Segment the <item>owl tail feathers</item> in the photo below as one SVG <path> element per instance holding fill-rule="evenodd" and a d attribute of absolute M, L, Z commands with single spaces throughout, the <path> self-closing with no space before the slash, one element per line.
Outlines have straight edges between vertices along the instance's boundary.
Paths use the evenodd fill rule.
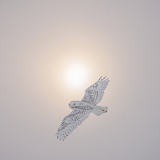
<path fill-rule="evenodd" d="M 102 114 L 107 112 L 108 111 L 108 107 L 95 106 L 94 110 L 91 112 L 98 116 L 100 116 Z"/>

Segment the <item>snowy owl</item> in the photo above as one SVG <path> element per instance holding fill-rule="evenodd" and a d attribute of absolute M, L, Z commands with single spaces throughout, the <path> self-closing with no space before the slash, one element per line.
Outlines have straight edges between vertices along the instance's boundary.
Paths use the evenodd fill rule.
<path fill-rule="evenodd" d="M 98 106 L 97 105 L 101 100 L 103 96 L 105 88 L 106 88 L 109 82 L 109 79 L 105 77 L 104 78 L 100 77 L 97 82 L 96 82 L 85 90 L 85 93 L 81 101 L 71 101 L 69 104 L 69 106 L 73 111 L 63 119 L 61 124 L 56 134 L 57 135 L 57 139 L 63 140 L 64 141 L 69 134 L 79 125 L 88 117 L 90 113 L 93 113 L 98 116 L 102 114 L 107 112 L 108 107 L 104 107 Z"/>

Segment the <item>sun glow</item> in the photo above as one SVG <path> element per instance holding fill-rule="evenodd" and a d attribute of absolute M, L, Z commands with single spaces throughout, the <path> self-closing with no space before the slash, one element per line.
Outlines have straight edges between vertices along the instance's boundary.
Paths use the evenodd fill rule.
<path fill-rule="evenodd" d="M 84 65 L 80 64 L 75 64 L 71 65 L 68 69 L 67 67 L 65 76 L 67 84 L 72 87 L 77 88 L 81 87 L 86 83 L 87 77 L 88 74 L 87 69 Z"/>

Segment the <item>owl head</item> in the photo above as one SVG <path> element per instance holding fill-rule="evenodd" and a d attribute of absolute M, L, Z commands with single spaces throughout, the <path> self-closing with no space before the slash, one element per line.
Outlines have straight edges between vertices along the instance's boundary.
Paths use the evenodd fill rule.
<path fill-rule="evenodd" d="M 72 109 L 73 109 L 77 106 L 79 106 L 79 101 L 72 101 L 69 103 L 69 107 Z"/>

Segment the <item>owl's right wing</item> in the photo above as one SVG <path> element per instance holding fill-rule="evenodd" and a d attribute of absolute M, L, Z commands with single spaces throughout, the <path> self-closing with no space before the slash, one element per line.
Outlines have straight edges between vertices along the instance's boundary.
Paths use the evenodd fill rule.
<path fill-rule="evenodd" d="M 65 140 L 68 135 L 79 125 L 89 116 L 90 112 L 89 110 L 76 109 L 74 110 L 68 115 L 64 118 L 56 134 L 57 135 L 57 139 L 64 140 Z"/>
<path fill-rule="evenodd" d="M 85 90 L 85 93 L 82 99 L 83 102 L 86 102 L 93 105 L 97 105 L 97 102 L 98 104 L 101 100 L 103 96 L 104 92 L 104 91 L 106 88 L 109 82 L 109 79 L 105 77 L 104 78 L 100 77 L 99 80 Z"/>

